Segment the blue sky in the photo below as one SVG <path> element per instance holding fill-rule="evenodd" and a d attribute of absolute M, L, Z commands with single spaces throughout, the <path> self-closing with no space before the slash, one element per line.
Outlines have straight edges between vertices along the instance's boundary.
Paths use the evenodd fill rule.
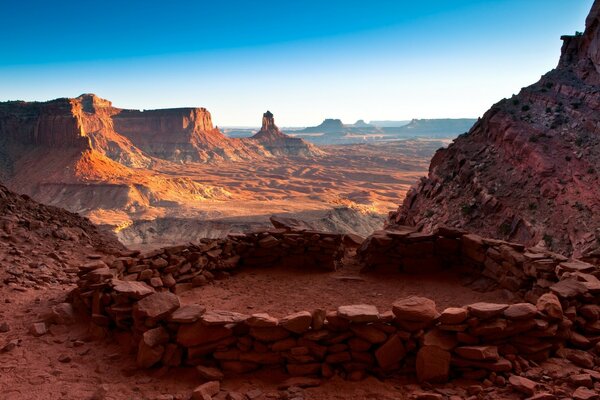
<path fill-rule="evenodd" d="M 280 126 L 315 125 L 325 118 L 334 117 L 350 123 L 360 118 L 367 120 L 481 116 L 494 102 L 517 92 L 557 64 L 562 36 L 582 29 L 593 0 L 423 0 L 235 1 L 231 0 L 211 1 L 25 1 L 6 2 L 0 20 L 0 101 L 12 99 L 43 100 L 92 92 L 108 99 L 117 107 L 142 109 L 187 106 L 207 106 L 217 125 L 259 125 L 263 111 L 270 108 Z"/>

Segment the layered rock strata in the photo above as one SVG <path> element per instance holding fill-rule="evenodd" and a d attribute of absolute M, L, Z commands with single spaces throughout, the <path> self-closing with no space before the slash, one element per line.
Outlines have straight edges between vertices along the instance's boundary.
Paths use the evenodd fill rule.
<path fill-rule="evenodd" d="M 428 176 L 413 187 L 396 213 L 390 216 L 389 225 L 414 225 L 429 233 L 439 226 L 444 225 L 462 228 L 487 236 L 515 241 L 528 245 L 543 244 L 550 250 L 598 261 L 600 237 L 600 187 L 599 183 L 600 147 L 600 59 L 600 4 L 596 1 L 586 22 L 585 33 L 563 37 L 562 54 L 557 68 L 544 75 L 538 82 L 522 90 L 519 94 L 494 105 L 467 134 L 462 135 L 447 148 L 438 151 L 431 162 Z"/>

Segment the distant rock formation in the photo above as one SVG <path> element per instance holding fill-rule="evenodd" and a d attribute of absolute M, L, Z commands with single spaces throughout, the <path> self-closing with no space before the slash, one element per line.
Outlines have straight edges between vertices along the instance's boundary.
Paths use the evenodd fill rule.
<path fill-rule="evenodd" d="M 389 128 L 385 131 L 394 132 L 408 136 L 445 137 L 455 136 L 469 131 L 477 121 L 477 119 L 460 118 L 462 119 L 413 119 L 406 125 L 396 128 Z"/>
<path fill-rule="evenodd" d="M 306 157 L 322 155 L 324 153 L 314 145 L 307 142 L 300 138 L 295 138 L 285 134 L 275 125 L 273 114 L 269 110 L 263 114 L 262 122 L 262 126 L 259 132 L 249 138 L 259 143 L 273 155 L 282 156 L 302 156 Z"/>
<path fill-rule="evenodd" d="M 428 232 L 441 224 L 464 228 L 489 236 L 523 242 L 528 245 L 539 244 L 563 253 L 596 260 L 600 259 L 600 181 L 600 2 L 596 1 L 587 19 L 585 32 L 563 37 L 562 54 L 557 68 L 544 75 L 538 82 L 524 89 L 517 95 L 495 104 L 467 134 L 462 135 L 446 149 L 439 150 L 432 159 L 428 176 L 410 191 L 399 210 L 390 217 L 390 225 L 401 224 L 415 225 Z"/>
<path fill-rule="evenodd" d="M 308 127 L 297 132 L 301 133 L 344 133 L 346 128 L 340 119 L 325 119 L 322 123 L 317 126 L 312 127 Z"/>

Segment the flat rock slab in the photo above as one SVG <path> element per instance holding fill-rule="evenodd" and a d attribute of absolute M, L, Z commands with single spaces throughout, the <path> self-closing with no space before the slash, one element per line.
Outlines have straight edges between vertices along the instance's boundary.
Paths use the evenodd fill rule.
<path fill-rule="evenodd" d="M 174 294 L 169 292 L 159 292 L 147 296 L 135 303 L 133 308 L 135 317 L 157 319 L 165 316 L 180 307 L 179 297 Z"/>
<path fill-rule="evenodd" d="M 362 304 L 354 305 L 340 306 L 337 311 L 337 315 L 348 320 L 355 323 L 364 323 L 377 321 L 379 318 L 379 313 L 377 307 L 372 305 Z"/>
<path fill-rule="evenodd" d="M 530 303 L 520 303 L 511 305 L 506 309 L 505 309 L 503 313 L 506 318 L 514 320 L 525 320 L 533 318 L 536 316 L 538 311 L 536 306 Z"/>
<path fill-rule="evenodd" d="M 185 305 L 181 307 L 172 313 L 170 319 L 171 321 L 179 323 L 191 323 L 195 322 L 203 315 L 206 310 L 206 307 L 196 304 L 192 304 L 190 305 Z"/>
<path fill-rule="evenodd" d="M 481 302 L 472 304 L 467 307 L 472 316 L 484 319 L 495 317 L 502 314 L 504 310 L 510 306 L 507 304 L 502 304 Z"/>
<path fill-rule="evenodd" d="M 221 310 L 211 310 L 206 312 L 201 316 L 200 321 L 204 324 L 209 326 L 212 325 L 219 325 L 234 324 L 242 322 L 249 318 L 249 316 L 244 314 L 229 311 Z"/>
<path fill-rule="evenodd" d="M 111 282 L 114 292 L 122 294 L 127 295 L 133 298 L 138 299 L 142 298 L 155 292 L 155 290 L 144 282 L 132 281 L 124 281 L 113 279 Z"/>

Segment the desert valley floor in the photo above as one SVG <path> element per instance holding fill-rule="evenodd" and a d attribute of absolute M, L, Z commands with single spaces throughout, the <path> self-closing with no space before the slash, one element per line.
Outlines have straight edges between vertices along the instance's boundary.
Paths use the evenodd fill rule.
<path fill-rule="evenodd" d="M 427 173 L 429 161 L 435 150 L 448 144 L 449 140 L 438 139 L 393 141 L 384 143 L 329 146 L 321 147 L 327 153 L 317 159 L 288 157 L 214 164 L 176 164 L 159 160 L 154 168 L 155 174 L 172 178 L 185 178 L 217 189 L 208 196 L 188 203 L 159 204 L 136 212 L 96 209 L 85 213 L 97 224 L 117 227 L 119 240 L 133 248 L 148 248 L 191 241 L 205 237 L 221 237 L 231 232 L 241 232 L 270 226 L 269 217 L 274 214 L 293 217 L 310 222 L 314 228 L 328 231 L 351 232 L 364 236 L 381 227 L 389 211 L 394 210 L 412 184 Z"/>

